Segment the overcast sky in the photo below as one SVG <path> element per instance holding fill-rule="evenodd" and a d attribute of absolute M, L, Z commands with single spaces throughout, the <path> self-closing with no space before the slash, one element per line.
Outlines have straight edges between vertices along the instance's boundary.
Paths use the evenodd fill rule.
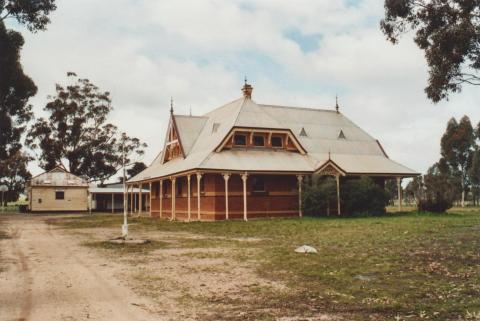
<path fill-rule="evenodd" d="M 332 109 L 338 93 L 341 112 L 380 141 L 391 158 L 422 173 L 439 158 L 439 141 L 449 118 L 467 114 L 475 125 L 480 120 L 479 91 L 472 87 L 465 87 L 461 94 L 451 96 L 450 101 L 435 105 L 428 101 L 423 90 L 426 85 L 427 71 L 423 54 L 406 35 L 396 47 L 386 41 L 378 26 L 383 14 L 383 0 L 231 1 L 210 0 L 172 1 L 144 0 L 57 0 L 58 9 L 51 16 L 52 21 L 47 31 L 32 34 L 21 28 L 26 41 L 21 58 L 26 72 L 38 86 L 38 93 L 31 101 L 37 116 L 41 116 L 48 95 L 54 95 L 54 84 L 65 82 L 66 71 L 75 71 L 79 76 L 88 78 L 103 90 L 111 92 L 114 106 L 111 121 L 129 134 L 140 138 L 149 145 L 144 160 L 148 165 L 160 150 L 168 121 L 170 96 L 174 97 L 175 113 L 200 115 L 241 96 L 244 75 L 254 87 L 253 100 L 264 103 Z M 40 173 L 40 169 L 32 163 L 32 174 Z"/>

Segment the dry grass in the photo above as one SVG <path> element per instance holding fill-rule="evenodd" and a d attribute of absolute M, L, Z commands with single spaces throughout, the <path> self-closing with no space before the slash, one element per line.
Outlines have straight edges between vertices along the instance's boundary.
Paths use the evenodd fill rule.
<path fill-rule="evenodd" d="M 259 284 L 236 289 L 234 295 L 211 295 L 198 296 L 186 291 L 180 300 L 193 302 L 197 305 L 208 302 L 210 312 L 200 317 L 205 320 L 273 320 L 280 317 L 307 318 L 322 318 L 326 316 L 351 320 L 463 320 L 480 312 L 480 210 L 445 214 L 427 214 L 413 213 L 391 214 L 381 217 L 349 218 L 315 218 L 251 221 L 246 223 L 238 221 L 203 223 L 195 222 L 189 223 L 161 221 L 157 219 L 141 218 L 131 220 L 131 233 L 178 233 L 174 249 L 205 249 L 205 254 L 192 254 L 189 260 L 197 259 L 212 260 L 216 255 L 207 251 L 216 248 L 227 249 L 228 259 L 237 264 L 241 263 L 253 270 L 261 280 L 285 285 L 284 290 Z M 65 227 L 72 228 L 118 226 L 122 223 L 119 216 L 88 216 L 55 223 Z M 295 247 L 305 244 L 312 245 L 320 252 L 316 255 L 302 255 L 294 252 Z M 221 264 L 204 270 L 198 267 L 197 274 L 221 272 Z M 154 279 L 149 281 L 154 290 L 156 284 Z M 157 251 L 143 254 L 147 258 Z"/>

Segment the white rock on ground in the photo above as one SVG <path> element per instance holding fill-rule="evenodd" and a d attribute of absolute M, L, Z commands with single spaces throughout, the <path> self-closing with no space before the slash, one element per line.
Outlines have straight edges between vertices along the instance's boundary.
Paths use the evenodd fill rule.
<path fill-rule="evenodd" d="M 301 246 L 296 249 L 295 248 L 295 252 L 300 253 L 318 253 L 316 249 L 313 247 L 306 245 L 302 245 L 304 246 Z"/>

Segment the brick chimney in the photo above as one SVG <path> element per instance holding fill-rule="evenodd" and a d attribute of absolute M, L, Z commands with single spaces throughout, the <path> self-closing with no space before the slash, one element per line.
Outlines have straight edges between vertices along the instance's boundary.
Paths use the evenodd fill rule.
<path fill-rule="evenodd" d="M 253 88 L 252 86 L 245 81 L 245 83 L 242 89 L 243 95 L 245 98 L 250 99 L 251 99 Z"/>

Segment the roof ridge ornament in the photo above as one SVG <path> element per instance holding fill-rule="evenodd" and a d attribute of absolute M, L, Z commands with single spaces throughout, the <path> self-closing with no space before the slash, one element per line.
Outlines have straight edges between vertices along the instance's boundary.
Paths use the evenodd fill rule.
<path fill-rule="evenodd" d="M 338 96 L 337 94 L 336 97 L 336 103 L 335 108 L 337 113 L 339 113 L 338 97 Z"/>
<path fill-rule="evenodd" d="M 173 97 L 171 97 L 170 106 L 170 114 L 174 115 L 173 114 Z"/>
<path fill-rule="evenodd" d="M 244 85 L 242 89 L 243 94 L 244 98 L 251 99 L 253 88 L 247 81 L 247 77 L 245 75 L 244 81 Z"/>

